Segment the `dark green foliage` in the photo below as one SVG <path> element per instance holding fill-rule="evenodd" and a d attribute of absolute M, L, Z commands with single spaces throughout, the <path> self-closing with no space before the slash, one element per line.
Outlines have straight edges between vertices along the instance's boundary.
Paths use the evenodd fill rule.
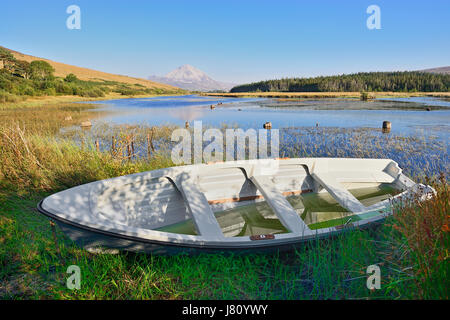
<path fill-rule="evenodd" d="M 29 65 L 30 71 L 30 78 L 34 80 L 45 80 L 52 79 L 53 77 L 54 68 L 48 63 L 46 61 L 38 60 L 34 60 L 36 61 L 32 61 Z"/>
<path fill-rule="evenodd" d="M 19 76 L 28 79 L 31 77 L 31 64 L 26 61 L 18 60 L 15 62 L 14 69 L 14 75 L 17 76 Z"/>
<path fill-rule="evenodd" d="M 1 47 L 0 48 L 0 60 L 4 69 L 11 71 L 13 70 L 13 66 L 16 61 L 16 60 L 12 54 L 7 50 Z"/>
<path fill-rule="evenodd" d="M 438 74 L 419 72 L 370 72 L 345 75 L 308 78 L 287 78 L 276 80 L 271 80 L 241 85 L 232 88 L 230 92 L 361 92 L 366 91 L 373 92 L 417 92 L 446 92 L 450 91 L 450 75 L 446 74 Z"/>
<path fill-rule="evenodd" d="M 64 81 L 69 82 L 74 82 L 78 80 L 78 78 L 72 73 L 68 74 L 65 78 Z"/>

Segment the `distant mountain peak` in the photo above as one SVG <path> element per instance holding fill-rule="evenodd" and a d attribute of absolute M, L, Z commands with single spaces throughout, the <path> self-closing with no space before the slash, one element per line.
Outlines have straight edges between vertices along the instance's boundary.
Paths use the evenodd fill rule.
<path fill-rule="evenodd" d="M 207 74 L 200 70 L 188 64 L 185 64 L 168 73 L 165 77 L 170 79 L 184 81 L 193 81 L 212 80 Z"/>
<path fill-rule="evenodd" d="M 158 81 L 166 84 L 170 84 L 177 87 L 188 90 L 197 91 L 211 91 L 218 90 L 229 91 L 235 84 L 220 82 L 215 80 L 210 77 L 204 72 L 199 69 L 192 66 L 188 64 L 185 64 L 168 73 L 164 77 L 154 76 L 150 76 L 149 79 L 154 81 Z"/>

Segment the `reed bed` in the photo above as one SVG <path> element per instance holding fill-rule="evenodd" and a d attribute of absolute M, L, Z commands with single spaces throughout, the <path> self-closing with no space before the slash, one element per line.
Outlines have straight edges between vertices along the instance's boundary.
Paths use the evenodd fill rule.
<path fill-rule="evenodd" d="M 403 299 L 418 298 L 448 299 L 449 199 L 445 175 L 448 171 L 448 154 L 446 142 L 431 136 L 409 137 L 382 133 L 373 129 L 307 128 L 288 128 L 281 130 L 280 155 L 290 157 L 317 156 L 393 158 L 410 175 L 421 181 L 430 183 L 437 189 L 437 196 L 426 203 L 412 205 L 399 212 L 375 229 L 349 231 L 334 238 L 307 243 L 293 251 L 262 254 L 238 255 L 157 256 L 129 253 L 94 255 L 76 247 L 60 232 L 56 229 L 56 244 L 47 219 L 36 212 L 36 203 L 45 196 L 57 191 L 95 180 L 171 166 L 170 151 L 173 144 L 169 139 L 174 126 L 121 126 L 98 122 L 89 130 L 81 130 L 75 124 L 92 116 L 79 106 L 55 106 L 48 109 L 0 113 L 0 266 L 0 298 L 115 299 L 365 299 Z M 82 269 L 82 289 L 73 291 L 65 287 L 66 267 L 74 263 Z M 371 291 L 366 288 L 366 267 L 373 264 L 379 265 L 382 271 L 382 289 Z M 73 124 L 64 120 L 68 115 L 72 116 Z"/>

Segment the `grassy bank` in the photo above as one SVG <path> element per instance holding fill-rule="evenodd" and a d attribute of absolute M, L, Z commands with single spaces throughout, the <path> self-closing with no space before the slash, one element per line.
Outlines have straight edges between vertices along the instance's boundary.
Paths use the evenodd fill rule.
<path fill-rule="evenodd" d="M 403 210 L 375 229 L 363 230 L 351 230 L 334 238 L 307 243 L 296 250 L 282 253 L 239 255 L 157 256 L 129 253 L 94 255 L 73 245 L 59 230 L 55 229 L 56 243 L 48 220 L 36 211 L 37 202 L 49 194 L 77 185 L 101 179 L 173 165 L 169 157 L 171 127 L 121 126 L 100 123 L 89 131 L 69 130 L 61 133 L 60 128 L 68 126 L 65 118 L 70 115 L 75 123 L 91 115 L 87 112 L 92 106 L 64 104 L 35 108 L 5 109 L 0 112 L 0 297 L 9 299 L 46 298 L 81 299 L 297 299 L 398 299 L 427 298 L 448 299 L 449 195 L 444 178 L 431 182 L 438 191 L 438 197 L 426 203 Z M 377 134 L 334 130 L 317 132 L 302 148 L 295 140 L 283 139 L 284 151 L 301 156 L 395 156 L 399 152 L 400 165 L 408 167 L 408 174 L 421 177 L 420 166 L 406 163 L 406 159 L 428 150 L 433 155 L 424 157 L 430 171 L 435 171 L 443 153 L 439 145 L 434 150 L 429 144 L 401 137 L 382 140 Z M 77 264 L 82 272 L 81 289 L 72 291 L 65 287 L 67 266 Z M 381 290 L 368 291 L 366 267 L 373 264 L 381 266 Z M 130 141 L 134 141 L 134 151 L 130 153 Z"/>

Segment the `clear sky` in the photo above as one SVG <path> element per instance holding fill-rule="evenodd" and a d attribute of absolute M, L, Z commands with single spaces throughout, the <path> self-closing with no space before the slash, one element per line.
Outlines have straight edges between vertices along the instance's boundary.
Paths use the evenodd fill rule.
<path fill-rule="evenodd" d="M 201 0 L 178 1 L 50 0 L 2 0 L 0 7 L 0 45 L 25 53 L 83 67 L 119 74 L 141 77 L 165 74 L 183 64 L 190 64 L 204 71 L 216 80 L 239 83 L 293 76 L 303 77 L 368 71 L 411 70 L 450 65 L 450 0 L 407 1 L 403 0 L 338 1 L 312 0 L 307 1 L 295 0 Z M 69 30 L 66 26 L 67 15 L 66 8 L 73 3 L 81 8 L 81 30 Z M 370 30 L 366 27 L 367 7 L 374 4 L 381 8 L 381 30 Z"/>

